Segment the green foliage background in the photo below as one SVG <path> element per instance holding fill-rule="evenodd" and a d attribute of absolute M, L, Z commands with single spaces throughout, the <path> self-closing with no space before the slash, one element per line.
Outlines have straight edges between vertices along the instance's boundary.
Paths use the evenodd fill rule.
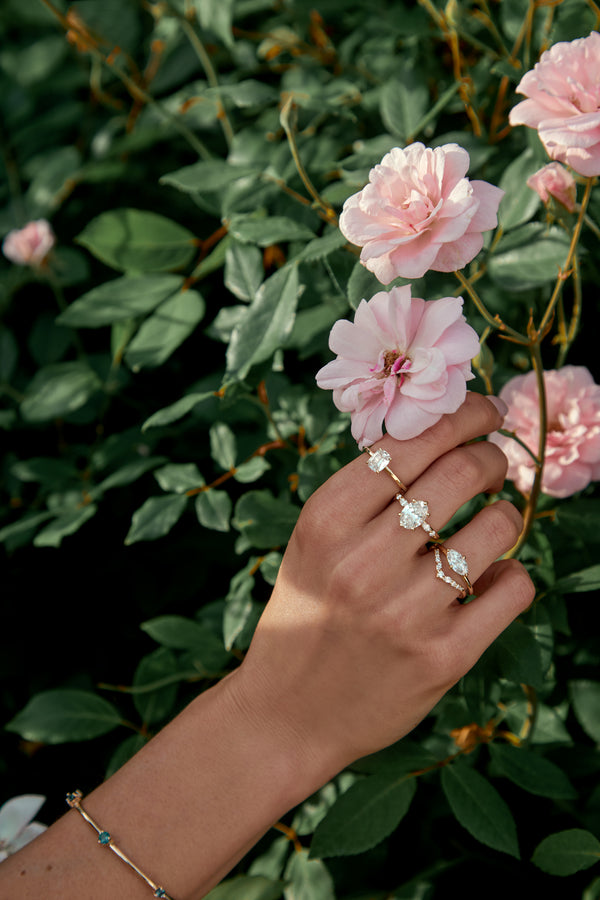
<path fill-rule="evenodd" d="M 455 140 L 471 153 L 470 175 L 502 186 L 501 229 L 466 272 L 492 312 L 523 332 L 530 315 L 539 322 L 569 248 L 573 220 L 548 216 L 524 180 L 548 160 L 534 131 L 507 127 L 516 83 L 545 47 L 596 29 L 600 9 L 585 0 L 422 3 L 355 0 L 76 0 L 4 1 L 0 13 L 0 236 L 36 217 L 49 218 L 59 240 L 47 266 L 35 271 L 0 260 L 0 429 L 4 448 L 0 486 L 0 537 L 4 550 L 0 663 L 4 729 L 0 737 L 0 798 L 40 791 L 50 799 L 39 817 L 48 822 L 61 813 L 64 791 L 90 788 L 125 761 L 191 698 L 240 663 L 303 502 L 328 476 L 356 454 L 347 422 L 313 380 L 329 356 L 329 327 L 381 287 L 340 235 L 335 222 L 344 199 L 364 185 L 370 168 L 392 147 L 420 140 L 432 147 Z M 273 830 L 211 897 L 302 900 L 424 900 L 451 892 L 488 897 L 552 889 L 558 875 L 568 897 L 598 898 L 600 838 L 600 640 L 589 624 L 599 580 L 600 502 L 594 487 L 560 503 L 544 496 L 521 558 L 539 586 L 536 601 L 409 738 L 345 771 Z M 566 361 L 594 368 L 596 350 L 582 338 L 597 323 L 598 236 L 586 227 L 576 250 L 579 278 L 566 281 L 558 313 L 574 332 L 562 345 L 551 330 L 541 349 L 546 369 Z M 524 348 L 500 339 L 469 301 L 466 314 L 483 339 L 474 390 L 498 392 L 507 379 L 531 366 Z M 413 295 L 430 299 L 461 292 L 453 276 L 430 273 L 413 284 Z M 598 192 L 587 207 L 592 226 L 600 217 Z M 523 499 L 508 483 L 503 494 L 522 507 Z M 473 745 L 454 739 L 466 725 Z M 583 328 L 574 313 L 581 292 Z M 474 513 L 471 502 L 453 524 Z"/>

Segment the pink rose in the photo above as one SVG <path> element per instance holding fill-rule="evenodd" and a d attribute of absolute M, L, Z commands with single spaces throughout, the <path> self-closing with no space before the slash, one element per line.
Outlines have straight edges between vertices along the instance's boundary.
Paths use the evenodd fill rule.
<path fill-rule="evenodd" d="M 516 90 L 527 97 L 513 108 L 508 118 L 512 126 L 521 124 L 537 129 L 541 140 L 551 158 L 568 164 L 577 172 L 585 176 L 600 175 L 600 34 L 593 32 L 589 36 L 569 42 L 559 42 L 543 53 L 538 63 L 523 76 Z"/>
<path fill-rule="evenodd" d="M 387 431 L 398 440 L 413 438 L 438 421 L 443 414 L 456 411 L 466 397 L 466 381 L 472 379 L 470 361 L 480 350 L 477 334 L 467 323 L 462 313 L 463 298 L 446 297 L 433 302 L 411 297 L 411 289 L 409 285 L 376 293 L 369 301 L 363 299 L 356 310 L 354 321 L 340 320 L 333 325 L 328 345 L 337 356 L 317 373 L 317 383 L 320 387 L 333 390 L 333 400 L 337 408 L 351 413 L 352 434 L 361 449 L 382 437 L 384 420 Z"/>
<path fill-rule="evenodd" d="M 576 200 L 576 184 L 572 174 L 559 163 L 553 162 L 544 166 L 528 178 L 526 184 L 538 194 L 545 205 L 551 196 L 565 207 L 570 212 L 574 211 Z"/>
<path fill-rule="evenodd" d="M 55 236 L 49 222 L 44 219 L 30 222 L 20 230 L 12 230 L 6 236 L 2 245 L 2 250 L 6 258 L 18 265 L 40 266 L 42 264 L 55 243 Z"/>
<path fill-rule="evenodd" d="M 546 459 L 542 482 L 542 491 L 551 496 L 563 498 L 583 489 L 592 481 L 600 479 L 600 386 L 595 384 L 589 370 L 582 366 L 566 366 L 559 370 L 544 372 L 547 398 L 548 430 L 546 442 Z M 538 393 L 535 372 L 512 378 L 500 392 L 500 397 L 510 407 L 502 428 L 514 432 L 536 455 L 538 451 L 539 431 L 539 412 Z M 513 481 L 518 490 L 525 494 L 531 489 L 534 477 L 534 462 L 530 455 L 512 438 L 495 433 L 489 438 L 501 447 L 509 461 L 507 478 Z"/>
<path fill-rule="evenodd" d="M 483 246 L 483 232 L 497 226 L 497 212 L 503 191 L 483 181 L 470 181 L 465 177 L 470 162 L 468 153 L 455 143 L 447 144 L 434 149 L 427 148 L 421 143 L 414 143 L 404 149 L 394 148 L 370 171 L 368 184 L 359 192 L 346 199 L 339 221 L 340 230 L 349 241 L 362 247 L 361 262 L 385 285 L 396 277 L 419 278 L 429 270 L 449 272 L 461 269 L 476 256 Z"/>

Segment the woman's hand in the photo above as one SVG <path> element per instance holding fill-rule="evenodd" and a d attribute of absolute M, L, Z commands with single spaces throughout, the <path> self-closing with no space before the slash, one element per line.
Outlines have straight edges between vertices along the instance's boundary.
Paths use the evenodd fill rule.
<path fill-rule="evenodd" d="M 519 512 L 507 501 L 492 502 L 446 542 L 465 556 L 477 599 L 463 606 L 457 601 L 457 590 L 436 576 L 434 552 L 425 546 L 430 538 L 421 526 L 411 531 L 399 526 L 401 507 L 395 498 L 398 488 L 387 472 L 373 473 L 364 453 L 328 480 L 306 503 L 283 560 L 276 586 L 259 624 L 246 660 L 232 679 L 229 688 L 238 693 L 240 708 L 290 740 L 290 747 L 326 779 L 353 760 L 397 741 L 414 727 L 456 681 L 470 669 L 488 645 L 534 598 L 534 588 L 524 568 L 514 560 L 495 561 L 515 544 L 522 524 Z M 440 532 L 460 506 L 480 492 L 499 491 L 506 473 L 506 458 L 491 442 L 466 443 L 501 427 L 501 416 L 490 400 L 471 392 L 462 408 L 416 438 L 404 443 L 385 436 L 379 444 L 391 454 L 389 466 L 408 487 L 405 498 L 428 501 L 430 527 Z M 442 555 L 444 571 L 460 583 L 462 578 L 451 571 Z"/>

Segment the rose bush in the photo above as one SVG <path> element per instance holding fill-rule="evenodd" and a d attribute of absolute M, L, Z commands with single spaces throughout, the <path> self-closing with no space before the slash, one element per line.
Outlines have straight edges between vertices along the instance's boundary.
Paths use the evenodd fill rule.
<path fill-rule="evenodd" d="M 423 428 L 469 390 L 504 395 L 515 376 L 528 382 L 512 403 L 513 426 L 497 437 L 516 464 L 500 493 L 523 512 L 524 532 L 511 552 L 526 565 L 539 590 L 535 601 L 406 740 L 342 772 L 262 839 L 218 896 L 306 896 L 313 900 L 401 897 L 441 898 L 465 892 L 466 881 L 492 900 L 511 892 L 530 897 L 558 888 L 568 897 L 596 897 L 600 843 L 595 801 L 600 765 L 600 640 L 590 624 L 593 592 L 599 590 L 596 390 L 582 370 L 593 370 L 600 199 L 592 176 L 597 158 L 598 5 L 584 0 L 491 4 L 349 0 L 344 4 L 261 0 L 30 0 L 3 0 L 0 18 L 0 239 L 45 219 L 56 235 L 54 247 L 28 245 L 15 261 L 0 253 L 0 535 L 2 570 L 0 797 L 46 795 L 45 822 L 64 813 L 64 790 L 97 783 L 135 752 L 187 702 L 240 664 L 302 505 L 320 484 L 386 428 Z M 549 155 L 577 173 L 577 201 L 569 217 L 525 186 L 528 179 L 546 169 L 541 189 L 571 204 L 547 179 Z M 449 523 L 448 537 L 491 499 L 480 496 Z M 537 402 L 530 372 L 547 386 Z M 524 109 L 530 128 L 510 127 L 515 122 Z M 393 280 L 419 278 L 418 289 Z"/>

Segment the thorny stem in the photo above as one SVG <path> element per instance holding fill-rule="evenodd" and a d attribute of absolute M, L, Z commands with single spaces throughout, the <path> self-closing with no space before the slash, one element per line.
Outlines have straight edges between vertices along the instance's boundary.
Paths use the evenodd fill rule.
<path fill-rule="evenodd" d="M 555 307 L 571 268 L 574 264 L 577 245 L 580 237 L 587 207 L 595 179 L 591 177 L 586 180 L 584 196 L 581 203 L 577 220 L 572 235 L 569 250 L 563 267 L 559 273 L 553 292 L 537 331 L 536 339 L 542 339 L 550 326 L 554 312 Z"/>
<path fill-rule="evenodd" d="M 572 277 L 573 281 L 574 299 L 572 314 L 568 330 L 561 344 L 558 355 L 557 362 L 557 369 L 563 366 L 570 347 L 574 340 L 579 328 L 581 318 L 582 302 L 582 294 L 578 256 L 575 254 L 573 261 L 573 273 Z"/>
<path fill-rule="evenodd" d="M 202 41 L 191 24 L 184 17 L 178 17 L 182 28 L 188 38 L 204 69 L 209 84 L 212 88 L 219 89 L 219 84 L 218 79 L 210 58 Z M 234 132 L 221 99 L 220 94 L 217 95 L 218 111 L 218 116 L 228 148 L 231 149 L 234 137 Z"/>
<path fill-rule="evenodd" d="M 454 273 L 464 289 L 465 289 L 479 312 L 488 324 L 503 335 L 511 337 L 516 342 L 525 345 L 529 344 L 528 339 L 502 321 L 498 315 L 492 315 L 486 307 L 479 295 L 474 289 L 470 280 L 466 279 L 460 270 L 456 270 Z"/>
<path fill-rule="evenodd" d="M 547 403 L 545 387 L 543 364 L 541 354 L 541 342 L 538 336 L 530 345 L 530 350 L 533 368 L 536 376 L 539 402 L 539 429 L 538 448 L 534 479 L 523 513 L 523 527 L 517 543 L 505 554 L 504 558 L 516 557 L 526 542 L 533 524 L 541 487 L 545 457 L 546 440 L 548 427 L 547 410 Z"/>
<path fill-rule="evenodd" d="M 337 224 L 337 216 L 334 209 L 323 199 L 313 184 L 301 160 L 296 141 L 293 129 L 290 122 L 290 117 L 293 106 L 293 97 L 291 94 L 286 100 L 281 111 L 280 120 L 283 128 L 284 128 L 297 171 L 308 192 L 313 198 L 317 204 L 325 213 L 328 221 L 333 224 Z"/>

